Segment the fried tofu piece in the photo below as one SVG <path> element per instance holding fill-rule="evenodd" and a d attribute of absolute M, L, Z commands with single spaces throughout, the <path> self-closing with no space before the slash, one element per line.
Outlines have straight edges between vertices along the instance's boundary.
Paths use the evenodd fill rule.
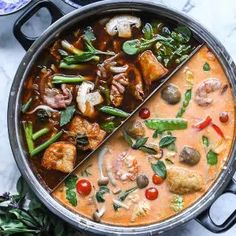
<path fill-rule="evenodd" d="M 151 50 L 146 50 L 148 51 L 144 51 L 139 57 L 138 60 L 142 70 L 143 78 L 146 84 L 151 84 L 152 82 L 157 80 L 161 78 L 168 73 L 168 69 L 165 68 L 157 59 L 154 55 Z"/>
<path fill-rule="evenodd" d="M 170 191 L 177 194 L 181 194 L 192 193 L 198 191 L 202 191 L 204 188 L 205 183 L 204 182 L 203 178 L 198 172 L 180 167 L 171 167 L 168 171 L 167 180 L 168 186 Z"/>
<path fill-rule="evenodd" d="M 41 163 L 44 168 L 51 170 L 57 170 L 66 173 L 68 173 L 72 171 L 74 167 L 76 159 L 76 147 L 72 144 L 67 142 L 61 141 L 62 142 L 57 142 L 50 145 L 46 150 L 43 156 L 42 161 Z"/>
<path fill-rule="evenodd" d="M 94 150 L 100 144 L 104 138 L 106 134 L 106 132 L 100 129 L 100 126 L 96 123 L 91 123 L 85 119 L 84 119 L 79 116 L 75 116 L 71 122 L 69 129 L 69 132 L 71 136 L 76 137 L 80 136 L 81 137 L 85 136 L 88 140 L 88 144 L 81 146 L 80 144 L 80 148 L 83 150 L 87 150 L 90 149 Z"/>

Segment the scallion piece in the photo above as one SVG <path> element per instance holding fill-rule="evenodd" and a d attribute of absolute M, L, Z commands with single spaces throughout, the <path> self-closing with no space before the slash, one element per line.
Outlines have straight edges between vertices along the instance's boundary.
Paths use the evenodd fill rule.
<path fill-rule="evenodd" d="M 69 65 L 63 61 L 61 61 L 59 67 L 63 69 L 78 70 L 82 70 L 87 69 L 91 66 L 88 64 L 71 64 Z"/>
<path fill-rule="evenodd" d="M 36 132 L 32 135 L 32 139 L 35 140 L 44 135 L 45 133 L 46 135 L 49 131 L 49 129 L 48 128 L 44 128 Z"/>
<path fill-rule="evenodd" d="M 30 155 L 33 156 L 37 155 L 39 153 L 48 147 L 57 140 L 61 136 L 63 132 L 61 131 L 51 137 L 50 139 L 45 142 L 34 149 L 30 152 Z"/>
<path fill-rule="evenodd" d="M 79 75 L 79 76 L 70 77 L 66 76 L 59 75 L 55 75 L 54 77 L 53 75 L 52 82 L 54 84 L 59 84 L 74 83 L 79 83 L 84 81 L 85 79 L 86 81 L 86 78 L 82 76 Z"/>
<path fill-rule="evenodd" d="M 32 122 L 24 121 L 23 122 L 23 126 L 25 134 L 26 141 L 28 148 L 29 152 L 33 151 L 34 147 L 33 138 L 32 140 L 33 129 Z"/>
<path fill-rule="evenodd" d="M 34 99 L 30 98 L 26 103 L 22 105 L 21 111 L 24 113 L 27 112 L 32 103 L 32 100 Z"/>

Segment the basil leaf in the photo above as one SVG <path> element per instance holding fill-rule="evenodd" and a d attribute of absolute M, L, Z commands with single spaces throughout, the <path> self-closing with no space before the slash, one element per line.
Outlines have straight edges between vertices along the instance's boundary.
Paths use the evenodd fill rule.
<path fill-rule="evenodd" d="M 189 28 L 185 26 L 179 26 L 175 28 L 174 31 L 182 35 L 183 39 L 181 39 L 181 42 L 185 42 L 185 43 L 189 41 L 191 37 L 191 32 Z"/>
<path fill-rule="evenodd" d="M 146 136 L 145 138 L 141 137 L 142 138 L 138 138 L 134 144 L 132 146 L 133 149 L 138 149 L 143 146 L 144 146 L 145 142 L 146 143 L 148 139 Z"/>
<path fill-rule="evenodd" d="M 104 195 L 105 193 L 109 193 L 110 191 L 107 186 L 100 186 L 99 190 L 100 191 L 96 192 L 96 198 L 98 202 L 105 202 Z"/>
<path fill-rule="evenodd" d="M 131 138 L 124 129 L 123 132 L 123 136 L 125 140 L 128 144 L 130 146 L 134 145 L 133 144 L 133 142 Z"/>
<path fill-rule="evenodd" d="M 218 161 L 218 157 L 217 153 L 213 152 L 215 151 L 210 150 L 207 154 L 207 163 L 210 165 L 216 165 Z"/>
<path fill-rule="evenodd" d="M 142 151 L 152 155 L 156 155 L 157 153 L 158 152 L 154 149 L 146 146 L 143 146 L 139 148 L 139 150 L 143 150 Z"/>
<path fill-rule="evenodd" d="M 60 126 L 67 125 L 65 124 L 69 123 L 73 116 L 75 111 L 75 105 L 71 105 L 73 106 L 68 106 L 65 110 L 61 111 L 60 118 Z"/>
<path fill-rule="evenodd" d="M 211 69 L 211 68 L 209 64 L 210 63 L 205 62 L 205 64 L 203 66 L 203 70 L 206 71 L 210 71 Z"/>
<path fill-rule="evenodd" d="M 204 136 L 202 136 L 202 140 L 203 144 L 207 147 L 210 145 L 208 137 Z"/>
<path fill-rule="evenodd" d="M 69 189 L 74 189 L 76 187 L 76 183 L 78 179 L 79 178 L 75 175 L 70 175 L 65 181 L 65 186 Z"/>
<path fill-rule="evenodd" d="M 156 174 L 164 179 L 166 178 L 167 174 L 166 166 L 165 165 L 163 161 L 159 160 L 158 160 L 156 164 L 153 164 L 152 162 L 151 166 L 153 170 L 155 173 Z"/>
<path fill-rule="evenodd" d="M 77 206 L 77 199 L 76 192 L 75 191 L 71 189 L 67 189 L 66 192 L 66 198 L 72 206 Z"/>
<path fill-rule="evenodd" d="M 175 137 L 168 135 L 166 136 L 165 136 L 162 138 L 161 139 L 159 143 L 160 148 L 163 148 L 168 146 L 174 142 L 175 142 L 176 138 L 177 137 Z"/>
<path fill-rule="evenodd" d="M 144 35 L 144 38 L 149 40 L 149 39 L 153 38 L 153 29 L 151 24 L 147 23 L 144 25 L 144 29 L 143 27 L 142 31 Z"/>
<path fill-rule="evenodd" d="M 112 121 L 107 121 L 109 122 L 105 122 L 100 125 L 101 129 L 105 131 L 106 133 L 110 133 L 113 132 L 113 131 L 116 127 L 115 123 Z"/>

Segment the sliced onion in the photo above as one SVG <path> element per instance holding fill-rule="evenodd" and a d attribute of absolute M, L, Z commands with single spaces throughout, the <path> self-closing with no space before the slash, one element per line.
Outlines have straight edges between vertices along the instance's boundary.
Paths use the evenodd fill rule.
<path fill-rule="evenodd" d="M 118 73 L 117 74 L 126 72 L 128 68 L 128 65 L 126 64 L 122 66 L 110 66 L 110 71 L 114 73 Z"/>
<path fill-rule="evenodd" d="M 30 111 L 25 114 L 32 114 L 36 111 L 40 109 L 42 109 L 48 112 L 59 112 L 59 111 L 52 108 L 46 105 L 40 105 L 38 106 L 31 111 Z"/>

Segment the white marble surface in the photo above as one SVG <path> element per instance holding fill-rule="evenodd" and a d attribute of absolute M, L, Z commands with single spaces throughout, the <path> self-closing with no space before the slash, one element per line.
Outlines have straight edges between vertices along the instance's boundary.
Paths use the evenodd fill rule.
<path fill-rule="evenodd" d="M 25 52 L 13 35 L 12 30 L 13 25 L 16 19 L 24 10 L 9 16 L 0 17 L 0 111 L 0 193 L 7 191 L 14 191 L 16 181 L 20 174 L 14 161 L 8 139 L 7 126 L 7 108 L 8 96 L 13 78 L 17 68 Z M 213 0 L 161 0 L 155 2 L 160 2 L 170 7 L 184 12 L 198 21 L 215 35 L 225 46 L 235 61 L 236 61 L 236 0 L 223 0 L 225 1 Z M 174 236 L 196 236 L 198 235 L 205 236 L 215 235 L 205 229 L 195 221 L 193 220 L 184 225 L 163 235 Z M 231 195 L 232 196 L 224 197 L 215 204 L 212 211 L 214 214 L 214 219 L 221 223 L 227 215 L 235 209 L 236 203 L 236 197 Z M 41 27 L 40 24 L 48 22 L 48 18 L 38 14 L 34 20 L 34 24 L 28 24 L 27 28 L 31 33 L 35 35 Z M 224 236 L 236 236 L 236 225 L 228 231 L 222 234 Z M 63 11 L 68 12 L 71 8 L 63 3 L 59 0 L 52 0 L 59 6 L 63 6 Z"/>

